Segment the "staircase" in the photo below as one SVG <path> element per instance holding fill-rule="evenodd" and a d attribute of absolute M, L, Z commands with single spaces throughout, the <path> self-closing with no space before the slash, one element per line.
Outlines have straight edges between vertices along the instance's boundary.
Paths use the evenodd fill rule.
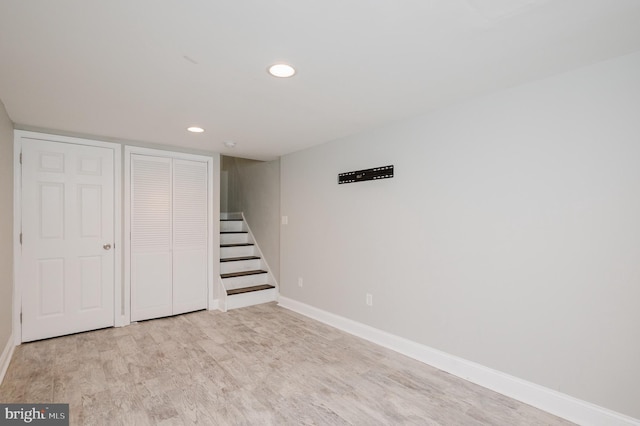
<path fill-rule="evenodd" d="M 241 213 L 222 213 L 220 223 L 220 277 L 219 281 L 220 309 L 225 312 L 230 309 L 245 307 L 277 300 L 278 294 L 277 284 L 251 232 L 249 227 Z"/>

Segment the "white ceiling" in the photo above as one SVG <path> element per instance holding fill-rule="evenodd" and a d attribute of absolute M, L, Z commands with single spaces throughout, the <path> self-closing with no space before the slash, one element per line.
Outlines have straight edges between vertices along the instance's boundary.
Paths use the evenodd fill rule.
<path fill-rule="evenodd" d="M 640 0 L 99 0 L 0 0 L 0 97 L 14 123 L 24 126 L 110 138 L 174 145 L 257 159 L 269 159 L 450 104 L 455 101 L 526 82 L 640 49 Z M 299 71 L 292 79 L 276 79 L 268 75 L 265 68 L 278 60 L 292 63 Z M 185 129 L 193 124 L 206 128 L 204 134 L 189 134 Z M 238 142 L 233 150 L 222 145 L 225 140 Z"/>

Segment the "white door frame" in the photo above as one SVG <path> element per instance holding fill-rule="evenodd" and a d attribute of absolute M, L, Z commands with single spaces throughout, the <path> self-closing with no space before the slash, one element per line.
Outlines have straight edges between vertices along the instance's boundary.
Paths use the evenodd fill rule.
<path fill-rule="evenodd" d="M 131 222 L 130 218 L 131 212 L 130 188 L 131 182 L 131 154 L 139 154 L 178 159 L 201 161 L 207 163 L 209 208 L 208 215 L 208 253 L 209 251 L 207 282 L 207 310 L 218 309 L 218 299 L 214 285 L 214 277 L 219 276 L 219 262 L 213 260 L 219 259 L 219 238 L 214 239 L 214 235 L 219 235 L 219 184 L 220 154 L 209 156 L 193 154 L 164 150 L 125 145 L 124 150 L 124 251 L 124 284 L 123 288 L 124 302 L 124 326 L 131 323 L 131 243 L 130 239 L 131 231 Z"/>
<path fill-rule="evenodd" d="M 121 185 L 121 144 L 115 143 L 55 135 L 29 131 L 14 130 L 14 228 L 13 232 L 14 250 L 13 268 L 14 272 L 13 301 L 13 324 L 14 342 L 16 346 L 22 343 L 21 313 L 22 305 L 22 247 L 20 241 L 20 235 L 22 231 L 22 190 L 20 155 L 22 151 L 23 139 L 35 139 L 39 140 L 105 148 L 113 150 L 114 156 L 114 271 L 114 327 L 126 325 L 121 307 L 123 294 L 121 261 L 122 257 L 122 226 L 121 203 L 122 198 Z"/>

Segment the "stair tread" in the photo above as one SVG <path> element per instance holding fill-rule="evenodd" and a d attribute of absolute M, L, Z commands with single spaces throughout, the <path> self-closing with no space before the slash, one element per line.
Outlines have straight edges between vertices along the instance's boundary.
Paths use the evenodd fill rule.
<path fill-rule="evenodd" d="M 263 285 L 259 285 L 241 288 L 235 289 L 227 290 L 227 295 L 232 295 L 245 293 L 257 291 L 266 290 L 275 288 L 275 286 L 267 284 L 261 284 Z"/>
<path fill-rule="evenodd" d="M 245 276 L 262 274 L 266 274 L 268 272 L 264 270 L 249 270 L 247 271 L 243 271 L 228 273 L 220 274 L 221 279 L 222 278 L 229 278 Z"/>
<path fill-rule="evenodd" d="M 255 244 L 251 243 L 231 243 L 227 244 L 221 244 L 220 247 L 230 247 L 247 246 L 252 246 Z"/>
<path fill-rule="evenodd" d="M 258 256 L 244 256 L 240 257 L 222 258 L 221 257 L 220 262 L 231 262 L 235 261 L 254 260 L 258 260 L 261 258 Z"/>
<path fill-rule="evenodd" d="M 248 234 L 248 231 L 221 231 L 220 234 Z"/>

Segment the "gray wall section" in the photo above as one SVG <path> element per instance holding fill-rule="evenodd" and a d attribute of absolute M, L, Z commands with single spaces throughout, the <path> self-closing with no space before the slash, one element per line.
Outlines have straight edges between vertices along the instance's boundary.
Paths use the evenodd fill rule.
<path fill-rule="evenodd" d="M 281 160 L 281 215 L 287 215 L 290 223 L 281 227 L 281 291 L 282 295 L 613 410 L 640 419 L 640 308 L 640 166 L 640 52 L 497 93 L 394 125 L 284 156 Z M 396 166 L 394 179 L 337 185 L 337 173 L 390 164 Z M 365 293 L 373 294 L 373 307 L 365 305 Z M 304 277 L 304 287 L 297 286 L 297 277 Z"/>
<path fill-rule="evenodd" d="M 221 209 L 225 202 L 227 206 L 226 212 L 243 212 L 258 244 L 275 278 L 279 282 L 280 270 L 280 160 L 266 162 L 223 156 L 221 169 L 223 176 L 220 183 L 226 181 L 226 188 L 221 188 L 221 194 L 226 192 L 226 197 L 221 202 Z"/>
<path fill-rule="evenodd" d="M 258 244 L 275 278 L 279 283 L 280 275 L 280 160 L 265 162 L 241 159 L 237 158 L 236 162 L 242 187 L 242 210 Z"/>
<path fill-rule="evenodd" d="M 13 125 L 6 112 L 4 105 L 0 101 L 0 354 L 4 349 L 12 333 L 12 301 L 13 279 Z"/>
<path fill-rule="evenodd" d="M 242 184 L 239 174 L 238 166 L 235 157 L 221 156 L 221 208 L 221 212 L 239 212 L 243 211 Z M 224 189 L 222 186 L 224 184 Z"/>

